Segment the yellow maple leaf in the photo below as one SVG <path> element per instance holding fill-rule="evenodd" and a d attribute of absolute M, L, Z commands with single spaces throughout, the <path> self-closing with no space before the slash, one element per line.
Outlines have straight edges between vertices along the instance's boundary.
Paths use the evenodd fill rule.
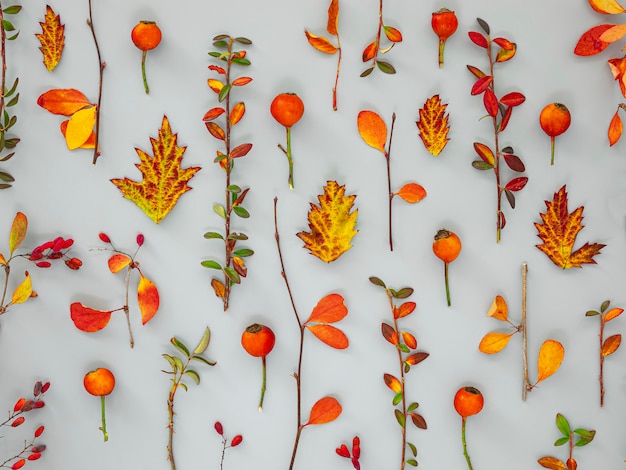
<path fill-rule="evenodd" d="M 573 213 L 568 213 L 568 202 L 565 184 L 554 196 L 552 201 L 545 201 L 547 210 L 545 214 L 540 214 L 543 224 L 534 223 L 539 237 L 543 243 L 535 246 L 546 254 L 556 265 L 564 269 L 574 267 L 582 267 L 582 264 L 595 264 L 594 256 L 606 245 L 597 243 L 590 244 L 586 243 L 574 252 L 573 247 L 578 233 L 583 227 L 581 223 L 583 219 L 582 213 L 585 206 L 578 207 Z"/>
<path fill-rule="evenodd" d="M 41 44 L 40 50 L 43 55 L 43 62 L 48 71 L 52 71 L 59 63 L 64 47 L 64 30 L 65 26 L 61 23 L 60 16 L 55 14 L 50 6 L 46 6 L 45 22 L 39 22 L 43 33 L 35 35 Z"/>
<path fill-rule="evenodd" d="M 309 249 L 313 255 L 328 263 L 335 260 L 352 247 L 350 243 L 357 232 L 355 228 L 358 213 L 358 209 L 351 212 L 356 195 L 345 196 L 345 185 L 340 185 L 335 181 L 328 181 L 323 194 L 318 197 L 319 207 L 312 203 L 308 216 L 310 232 L 300 232 L 296 235 L 305 242 L 305 248 Z"/>
<path fill-rule="evenodd" d="M 419 110 L 419 119 L 416 123 L 419 130 L 419 135 L 426 149 L 434 156 L 438 156 L 450 139 L 447 136 L 450 128 L 448 124 L 449 115 L 444 114 L 448 104 L 442 104 L 439 95 L 437 94 L 426 100 L 423 108 Z"/>
<path fill-rule="evenodd" d="M 191 189 L 187 184 L 200 168 L 196 167 L 181 168 L 182 160 L 186 147 L 177 147 L 177 134 L 173 134 L 168 120 L 164 115 L 161 128 L 158 133 L 158 139 L 150 138 L 154 157 L 137 148 L 135 149 L 139 157 L 141 163 L 136 165 L 143 177 L 143 182 L 132 181 L 128 178 L 111 180 L 120 190 L 124 197 L 134 202 L 157 224 L 168 214 L 175 205 L 181 195 Z"/>

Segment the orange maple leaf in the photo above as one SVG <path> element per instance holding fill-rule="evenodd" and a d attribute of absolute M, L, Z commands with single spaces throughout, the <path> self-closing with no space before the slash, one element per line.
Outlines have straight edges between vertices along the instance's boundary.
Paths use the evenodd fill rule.
<path fill-rule="evenodd" d="M 444 148 L 450 139 L 447 136 L 450 128 L 448 124 L 449 115 L 445 115 L 447 104 L 442 104 L 438 94 L 426 100 L 423 108 L 419 110 L 419 119 L 416 123 L 419 130 L 419 135 L 425 147 L 432 155 L 437 156 Z"/>
<path fill-rule="evenodd" d="M 177 147 L 177 134 L 173 134 L 167 117 L 164 115 L 161 128 L 158 133 L 158 139 L 150 138 L 154 157 L 137 148 L 135 149 L 139 157 L 141 163 L 135 165 L 142 173 L 143 181 L 139 182 L 128 179 L 114 179 L 110 181 L 119 188 L 124 197 L 134 202 L 157 224 L 170 212 L 177 202 L 180 196 L 192 188 L 187 184 L 200 168 L 196 167 L 181 168 L 182 160 L 186 147 Z"/>
<path fill-rule="evenodd" d="M 328 181 L 323 194 L 318 197 L 320 205 L 310 204 L 310 210 L 308 216 L 310 232 L 300 232 L 296 235 L 305 242 L 305 248 L 309 249 L 313 255 L 326 262 L 331 262 L 335 260 L 352 247 L 350 242 L 357 232 L 355 228 L 358 213 L 358 209 L 351 212 L 356 195 L 345 196 L 345 185 L 340 185 L 335 181 Z"/>
<path fill-rule="evenodd" d="M 46 6 L 45 22 L 39 22 L 43 33 L 35 35 L 41 44 L 40 50 L 43 55 L 43 62 L 48 71 L 52 71 L 59 63 L 64 47 L 64 30 L 65 26 L 61 23 L 60 16 L 55 14 L 50 6 Z"/>
<path fill-rule="evenodd" d="M 552 201 L 545 201 L 547 209 L 546 214 L 540 213 L 543 224 L 533 223 L 538 231 L 538 236 L 543 243 L 536 246 L 543 252 L 558 266 L 562 268 L 581 267 L 582 264 L 595 264 L 594 256 L 600 253 L 601 249 L 607 245 L 596 243 L 591 244 L 587 243 L 574 252 L 573 247 L 578 233 L 583 227 L 581 223 L 583 219 L 582 213 L 585 206 L 578 207 L 573 213 L 568 213 L 568 202 L 565 184 L 554 196 Z"/>

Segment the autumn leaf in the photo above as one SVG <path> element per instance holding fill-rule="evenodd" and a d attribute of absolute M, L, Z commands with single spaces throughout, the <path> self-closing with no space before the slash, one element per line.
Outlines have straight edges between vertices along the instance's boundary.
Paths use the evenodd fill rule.
<path fill-rule="evenodd" d="M 608 311 L 607 311 L 604 317 L 604 322 L 608 322 L 621 315 L 624 311 L 624 309 L 620 308 L 614 308 Z"/>
<path fill-rule="evenodd" d="M 305 29 L 305 34 L 309 44 L 319 51 L 329 54 L 335 54 L 338 50 L 338 48 L 330 42 L 327 38 L 315 35 L 311 33 Z"/>
<path fill-rule="evenodd" d="M 338 26 L 339 4 L 339 0 L 331 0 L 328 11 L 328 16 L 327 29 L 328 33 L 337 36 L 338 34 Z"/>
<path fill-rule="evenodd" d="M 211 285 L 213 289 L 216 296 L 223 299 L 225 295 L 225 288 L 224 284 L 220 281 L 214 278 L 211 281 Z"/>
<path fill-rule="evenodd" d="M 156 286 L 147 278 L 142 274 L 140 274 L 140 280 L 138 286 L 138 304 L 141 312 L 142 324 L 144 325 L 150 321 L 158 311 L 159 305 L 159 294 Z"/>
<path fill-rule="evenodd" d="M 483 337 L 479 345 L 479 350 L 486 354 L 494 354 L 499 352 L 504 349 L 507 345 L 512 336 L 516 332 L 508 333 L 490 332 Z"/>
<path fill-rule="evenodd" d="M 541 345 L 538 357 L 538 375 L 536 384 L 544 380 L 555 373 L 559 369 L 565 354 L 564 348 L 560 342 L 553 340 L 547 340 Z"/>
<path fill-rule="evenodd" d="M 89 107 L 80 110 L 74 113 L 69 120 L 65 130 L 65 138 L 68 149 L 73 150 L 82 147 L 93 133 L 93 128 L 96 121 L 96 107 Z"/>
<path fill-rule="evenodd" d="M 335 260 L 352 247 L 350 243 L 357 232 L 355 228 L 358 213 L 358 209 L 351 212 L 356 195 L 345 196 L 345 185 L 339 185 L 334 181 L 328 181 L 323 194 L 318 197 L 319 207 L 311 203 L 308 217 L 310 232 L 300 232 L 296 235 L 305 242 L 304 247 L 310 250 L 313 255 L 326 262 L 331 262 Z"/>
<path fill-rule="evenodd" d="M 329 346 L 338 349 L 346 349 L 349 345 L 349 341 L 346 335 L 339 329 L 333 326 L 326 324 L 307 324 L 306 327 L 312 333 L 320 340 Z"/>
<path fill-rule="evenodd" d="M 402 386 L 399 380 L 394 376 L 390 374 L 386 373 L 384 373 L 384 381 L 388 388 L 390 388 L 393 392 L 397 393 L 401 393 L 402 391 Z"/>
<path fill-rule="evenodd" d="M 491 317 L 498 320 L 504 321 L 508 321 L 508 306 L 505 300 L 501 295 L 497 295 L 494 300 L 488 311 L 487 316 Z"/>
<path fill-rule="evenodd" d="M 394 319 L 397 319 L 405 317 L 411 314 L 415 310 L 416 306 L 416 302 L 403 302 L 399 307 L 393 306 L 393 313 Z"/>
<path fill-rule="evenodd" d="M 359 133 L 364 141 L 370 146 L 382 152 L 386 157 L 385 144 L 386 144 L 387 128 L 385 123 L 381 117 L 376 113 L 368 110 L 359 112 L 357 119 Z"/>
<path fill-rule="evenodd" d="M 124 254 L 116 253 L 111 256 L 108 260 L 108 266 L 110 270 L 114 275 L 129 265 L 133 261 L 130 257 Z"/>
<path fill-rule="evenodd" d="M 50 6 L 46 6 L 45 22 L 39 22 L 43 33 L 35 35 L 41 44 L 40 50 L 43 55 L 43 62 L 48 71 L 53 71 L 60 61 L 64 46 L 64 30 L 65 26 L 61 23 L 60 16 L 55 14 Z"/>
<path fill-rule="evenodd" d="M 610 355 L 614 353 L 619 347 L 621 343 L 621 334 L 617 334 L 607 338 L 603 343 L 601 351 L 601 355 L 605 357 Z"/>
<path fill-rule="evenodd" d="M 308 422 L 304 424 L 304 426 L 311 425 L 325 424 L 334 421 L 342 412 L 342 408 L 339 402 L 334 397 L 324 397 L 316 402 L 313 406 L 310 412 L 310 416 Z"/>
<path fill-rule="evenodd" d="M 168 119 L 164 115 L 161 128 L 158 133 L 158 139 L 150 138 L 154 157 L 137 148 L 135 149 L 141 163 L 134 165 L 142 172 L 143 182 L 136 182 L 128 178 L 111 180 L 120 190 L 124 197 L 134 202 L 156 223 L 160 223 L 176 204 L 180 196 L 192 188 L 187 184 L 200 168 L 196 167 L 181 168 L 182 160 L 186 147 L 177 147 L 177 134 L 172 134 Z"/>
<path fill-rule="evenodd" d="M 534 223 L 539 237 L 543 243 L 536 246 L 543 252 L 558 266 L 562 268 L 581 267 L 582 264 L 595 264 L 594 256 L 600 253 L 601 249 L 607 245 L 596 243 L 591 244 L 587 243 L 577 250 L 572 251 L 578 233 L 583 227 L 581 223 L 583 219 L 582 213 L 585 206 L 578 207 L 572 214 L 568 213 L 568 202 L 565 184 L 554 196 L 553 201 L 545 201 L 547 209 L 545 214 L 540 214 L 543 224 Z"/>
<path fill-rule="evenodd" d="M 10 232 L 9 239 L 9 257 L 11 257 L 15 249 L 19 247 L 25 238 L 28 226 L 28 220 L 25 214 L 21 212 L 17 212 L 14 218 Z"/>
<path fill-rule="evenodd" d="M 621 39 L 626 35 L 626 24 L 621 24 L 619 25 L 615 25 L 608 29 L 600 35 L 599 40 L 605 42 L 612 43 L 617 41 Z"/>
<path fill-rule="evenodd" d="M 37 100 L 37 104 L 50 112 L 54 114 L 69 116 L 86 107 L 92 105 L 83 93 L 78 90 L 70 88 L 71 89 L 53 89 L 46 92 L 39 96 Z"/>
<path fill-rule="evenodd" d="M 13 292 L 11 301 L 9 305 L 19 304 L 24 302 L 30 298 L 33 291 L 32 288 L 32 282 L 28 270 L 25 273 L 25 278 L 17 288 Z"/>
<path fill-rule="evenodd" d="M 589 0 L 589 3 L 593 10 L 599 13 L 604 14 L 618 14 L 626 12 L 626 10 L 615 0 Z"/>
<path fill-rule="evenodd" d="M 419 111 L 419 119 L 416 123 L 419 131 L 419 135 L 426 149 L 434 156 L 438 156 L 444 148 L 450 139 L 447 137 L 450 127 L 448 124 L 449 115 L 446 114 L 447 104 L 442 104 L 439 95 L 437 94 L 426 100 L 424 106 Z"/>
<path fill-rule="evenodd" d="M 77 148 L 90 149 L 95 148 L 96 140 L 96 135 L 93 130 L 86 141 L 81 145 Z M 69 119 L 64 121 L 60 125 L 60 129 L 62 134 L 67 142 L 67 136 L 66 138 L 67 131 L 67 127 L 69 123 Z"/>
<path fill-rule="evenodd" d="M 82 303 L 75 302 L 70 305 L 71 318 L 77 328 L 86 332 L 93 332 L 101 330 L 107 326 L 110 320 L 113 311 L 103 311 L 84 306 Z"/>
<path fill-rule="evenodd" d="M 543 467 L 552 470 L 566 470 L 565 464 L 560 460 L 554 457 L 549 456 L 538 459 L 538 463 Z"/>
<path fill-rule="evenodd" d="M 612 146 L 619 141 L 623 131 L 623 125 L 621 117 L 619 115 L 619 108 L 612 118 L 608 128 L 608 137 L 610 146 Z"/>
<path fill-rule="evenodd" d="M 413 204 L 418 202 L 425 198 L 427 194 L 426 190 L 420 185 L 416 183 L 408 183 L 403 185 L 396 194 L 402 198 L 406 202 Z"/>
<path fill-rule="evenodd" d="M 575 47 L 574 52 L 575 55 L 584 56 L 589 56 L 597 54 L 601 52 L 608 47 L 609 43 L 600 40 L 600 35 L 615 25 L 609 24 L 603 24 L 594 27 L 585 32 L 579 39 Z"/>
<path fill-rule="evenodd" d="M 333 323 L 341 320 L 347 315 L 348 311 L 344 303 L 344 298 L 338 294 L 329 294 L 320 300 L 313 310 L 306 323 L 313 322 Z"/>

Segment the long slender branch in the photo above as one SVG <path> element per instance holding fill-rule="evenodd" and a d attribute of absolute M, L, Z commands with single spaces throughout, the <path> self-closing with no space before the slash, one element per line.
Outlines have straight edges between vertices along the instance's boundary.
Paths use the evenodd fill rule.
<path fill-rule="evenodd" d="M 604 340 L 604 328 L 605 324 L 603 311 L 600 316 L 600 331 L 599 335 L 600 349 L 600 355 L 599 364 L 600 368 L 599 372 L 600 394 L 600 407 L 603 407 L 604 403 L 604 387 L 603 376 L 604 356 L 602 352 Z"/>
<path fill-rule="evenodd" d="M 526 401 L 527 392 L 531 386 L 529 380 L 528 362 L 527 329 L 527 272 L 528 268 L 527 263 L 522 263 L 522 316 L 521 323 L 522 339 L 523 373 L 524 374 L 523 381 L 523 388 L 522 399 Z"/>
<path fill-rule="evenodd" d="M 95 29 L 93 24 L 92 1 L 88 0 L 89 16 L 87 23 L 90 28 L 96 49 L 99 66 L 99 87 L 96 111 L 95 128 L 95 142 L 93 159 L 92 163 L 95 165 L 100 155 L 99 143 L 100 116 L 102 99 L 103 83 L 103 74 L 106 63 L 102 61 L 101 53 L 97 39 Z"/>
<path fill-rule="evenodd" d="M 4 265 L 5 279 L 3 290 L 2 297 L 0 301 L 0 315 L 5 313 L 7 308 L 4 304 L 6 297 L 8 287 L 10 272 L 10 260 Z"/>
<path fill-rule="evenodd" d="M 390 161 L 392 141 L 393 137 L 393 133 L 395 125 L 396 116 L 395 111 L 392 115 L 392 119 L 388 149 L 385 153 L 387 169 L 388 195 L 389 200 L 388 203 L 388 225 L 389 239 L 390 251 L 393 251 L 392 221 L 392 202 L 394 195 L 391 188 L 391 182 Z"/>
<path fill-rule="evenodd" d="M 232 159 L 230 155 L 231 146 L 230 99 L 230 92 L 227 92 L 225 101 L 226 130 L 224 144 L 225 142 L 226 164 L 225 209 L 225 236 L 224 240 L 225 246 L 225 267 L 231 267 L 232 240 L 229 238 L 232 207 L 232 199 L 230 191 L 228 189 L 231 183 Z M 232 53 L 233 39 L 229 38 L 228 50 L 225 80 L 226 78 L 226 86 L 230 85 L 230 76 L 232 61 Z M 224 311 L 228 311 L 231 288 L 230 278 L 224 273 Z"/>
<path fill-rule="evenodd" d="M 335 81 L 333 89 L 333 110 L 337 112 L 337 93 L 338 83 L 340 71 L 340 66 L 342 58 L 342 53 L 340 36 L 338 30 L 336 35 L 337 39 L 337 43 L 338 57 L 336 74 Z"/>
<path fill-rule="evenodd" d="M 4 90 L 7 90 L 6 83 L 6 72 L 7 68 L 6 61 L 6 32 L 3 21 L 4 20 L 1 2 L 0 5 L 0 38 L 1 56 L 2 64 L 0 84 L 0 113 L 3 113 L 5 108 L 5 101 Z"/>

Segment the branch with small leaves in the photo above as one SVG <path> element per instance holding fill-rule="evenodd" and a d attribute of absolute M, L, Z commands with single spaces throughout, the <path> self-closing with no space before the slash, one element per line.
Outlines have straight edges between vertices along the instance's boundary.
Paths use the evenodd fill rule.
<path fill-rule="evenodd" d="M 486 51 L 489 64 L 489 74 L 474 66 L 468 65 L 468 69 L 476 79 L 471 91 L 471 95 L 482 95 L 484 108 L 491 119 L 494 136 L 493 149 L 487 145 L 479 142 L 474 142 L 474 149 L 480 159 L 472 162 L 473 167 L 479 170 L 493 170 L 495 176 L 497 193 L 496 226 L 496 240 L 499 244 L 501 237 L 501 230 L 506 226 L 506 220 L 501 203 L 504 194 L 512 209 L 516 208 L 514 193 L 524 188 L 528 182 L 528 178 L 524 176 L 515 177 L 503 185 L 501 179 L 501 158 L 513 172 L 520 173 L 525 172 L 525 167 L 521 159 L 515 155 L 513 148 L 509 146 L 500 149 L 500 135 L 507 127 L 514 108 L 522 104 L 525 100 L 525 96 L 519 92 L 510 92 L 498 99 L 495 92 L 495 83 L 494 66 L 499 63 L 505 62 L 513 58 L 516 52 L 516 44 L 503 37 L 491 38 L 489 25 L 482 19 L 476 18 L 485 35 L 474 31 L 468 33 L 471 41 L 476 45 Z"/>
<path fill-rule="evenodd" d="M 362 72 L 360 76 L 365 77 L 371 74 L 376 67 L 386 74 L 395 74 L 397 70 L 388 62 L 379 60 L 379 54 L 384 54 L 388 52 L 398 43 L 402 41 L 402 34 L 398 29 L 384 24 L 383 19 L 383 0 L 379 0 L 379 15 L 378 28 L 375 40 L 366 46 L 362 54 L 362 61 L 367 62 L 371 61 L 371 66 Z M 383 47 L 381 42 L 383 33 L 390 44 Z"/>
<path fill-rule="evenodd" d="M 352 443 L 351 452 L 348 448 L 346 444 L 341 444 L 340 447 L 336 448 L 336 452 L 339 456 L 350 460 L 355 470 L 360 470 L 360 464 L 359 460 L 361 453 L 360 443 L 360 439 L 358 436 L 354 436 Z"/>
<path fill-rule="evenodd" d="M 228 448 L 236 447 L 242 443 L 243 439 L 242 435 L 237 435 L 233 437 L 229 445 L 227 436 L 225 436 L 222 424 L 217 420 L 214 425 L 214 429 L 220 436 L 222 440 L 222 450 L 220 464 L 220 470 L 223 470 L 223 468 L 225 457 L 225 453 Z"/>
<path fill-rule="evenodd" d="M 569 451 L 567 460 L 564 462 L 555 457 L 548 456 L 538 459 L 538 462 L 542 467 L 550 469 L 577 470 L 578 465 L 573 456 L 573 451 L 575 447 L 581 447 L 587 445 L 595 438 L 596 430 L 589 430 L 582 428 L 577 428 L 572 430 L 568 421 L 562 414 L 557 413 L 556 418 L 556 425 L 563 437 L 556 440 L 554 446 L 560 446 L 568 444 Z"/>
<path fill-rule="evenodd" d="M 341 320 L 349 313 L 340 294 L 330 294 L 321 299 L 313 309 L 308 319 L 302 322 L 297 310 L 286 272 L 281 249 L 278 227 L 277 210 L 278 199 L 274 198 L 274 216 L 275 236 L 281 269 L 281 275 L 284 281 L 298 326 L 300 339 L 297 372 L 293 374 L 296 382 L 297 402 L 297 428 L 289 470 L 293 470 L 300 438 L 302 432 L 307 426 L 323 424 L 331 422 L 338 418 L 342 412 L 342 408 L 338 400 L 331 396 L 327 396 L 320 399 L 312 406 L 308 421 L 303 422 L 302 413 L 301 391 L 302 387 L 302 368 L 305 332 L 307 330 L 320 340 L 329 346 L 336 349 L 346 349 L 349 345 L 349 340 L 343 332 L 332 324 Z"/>
<path fill-rule="evenodd" d="M 382 322 L 381 329 L 384 339 L 395 347 L 399 363 L 399 378 L 391 374 L 384 373 L 384 381 L 388 388 L 394 392 L 392 403 L 394 407 L 394 415 L 401 428 L 402 444 L 400 470 L 404 469 L 406 464 L 413 466 L 419 465 L 416 459 L 417 451 L 416 446 L 407 440 L 406 431 L 407 422 L 410 417 L 414 425 L 421 429 L 427 429 L 426 419 L 416 412 L 419 405 L 417 402 L 408 403 L 405 393 L 405 374 L 410 372 L 412 366 L 419 364 L 429 356 L 427 352 L 416 351 L 418 346 L 415 336 L 406 330 L 401 330 L 398 324 L 398 320 L 408 316 L 413 313 L 417 303 L 409 301 L 396 305 L 393 301 L 405 299 L 412 295 L 414 290 L 408 286 L 397 290 L 388 288 L 382 280 L 376 277 L 369 277 L 371 283 L 384 289 L 388 300 L 393 319 L 393 323 Z M 408 445 L 413 456 L 406 459 L 406 449 Z"/>
<path fill-rule="evenodd" d="M 620 316 L 624 311 L 624 309 L 615 307 L 610 309 L 610 301 L 606 300 L 601 305 L 599 310 L 590 310 L 585 313 L 587 317 L 597 316 L 600 320 L 599 343 L 599 374 L 600 396 L 600 406 L 604 407 L 604 397 L 605 393 L 604 382 L 604 359 L 618 350 L 621 344 L 622 334 L 616 334 L 605 339 L 604 334 L 606 323 Z"/>
<path fill-rule="evenodd" d="M 77 328 L 82 331 L 92 333 L 103 329 L 108 325 L 112 312 L 124 311 L 128 325 L 130 348 L 134 348 L 134 339 L 130 319 L 129 298 L 131 273 L 135 268 L 139 273 L 139 281 L 137 289 L 137 299 L 143 326 L 150 321 L 158 311 L 160 301 L 158 290 L 155 284 L 145 276 L 140 268 L 140 264 L 136 259 L 137 254 L 144 242 L 144 236 L 140 233 L 136 238 L 137 247 L 133 255 L 116 249 L 107 233 L 99 233 L 100 240 L 110 246 L 102 249 L 113 253 L 108 260 L 108 267 L 112 274 L 116 274 L 126 268 L 126 274 L 124 279 L 125 291 L 125 302 L 123 306 L 112 310 L 99 310 L 88 307 L 79 302 L 75 302 L 70 305 L 71 318 Z"/>
<path fill-rule="evenodd" d="M 512 336 L 517 333 L 522 333 L 523 384 L 522 400 L 526 400 L 527 392 L 532 391 L 535 386 L 555 373 L 559 368 L 563 360 L 565 352 L 563 345 L 558 341 L 550 339 L 543 342 L 540 348 L 538 356 L 538 375 L 535 383 L 531 385 L 529 377 L 527 335 L 527 314 L 526 303 L 527 281 L 527 265 L 525 262 L 522 266 L 522 306 L 521 321 L 518 325 L 509 320 L 507 303 L 502 296 L 497 295 L 488 311 L 487 316 L 508 323 L 514 330 L 509 332 L 494 331 L 490 332 L 483 337 L 478 347 L 480 351 L 486 354 L 494 354 L 504 350 Z"/>
<path fill-rule="evenodd" d="M 247 59 L 245 50 L 235 51 L 234 46 L 253 44 L 249 39 L 242 37 L 234 37 L 224 34 L 213 37 L 213 46 L 220 50 L 208 52 L 210 56 L 225 63 L 225 67 L 210 64 L 209 69 L 224 79 L 208 79 L 208 85 L 217 95 L 220 105 L 207 111 L 203 117 L 206 128 L 213 137 L 223 142 L 225 151 L 218 150 L 215 160 L 225 172 L 225 204 L 214 204 L 213 211 L 224 220 L 224 233 L 213 231 L 204 233 L 204 238 L 221 240 L 224 244 L 225 258 L 223 264 L 213 260 L 202 261 L 202 266 L 222 272 L 223 280 L 212 278 L 211 284 L 216 296 L 222 299 L 224 312 L 228 310 L 231 290 L 234 285 L 242 283 L 240 279 L 247 276 L 247 268 L 243 258 L 253 255 L 253 250 L 246 248 L 236 249 L 237 242 L 249 239 L 245 233 L 232 231 L 232 214 L 242 218 L 248 218 L 250 214 L 242 205 L 249 190 L 232 183 L 231 178 L 235 163 L 235 159 L 245 157 L 252 148 L 252 143 L 245 143 L 232 147 L 231 134 L 232 128 L 243 118 L 245 111 L 245 102 L 231 103 L 231 92 L 234 87 L 242 87 L 251 82 L 252 78 L 243 76 L 232 79 L 231 75 L 233 66 L 247 66 L 252 63 Z M 224 119 L 223 124 L 216 123 L 216 119 Z"/>
<path fill-rule="evenodd" d="M 388 197 L 388 223 L 389 243 L 390 251 L 393 251 L 392 218 L 392 202 L 394 197 L 398 196 L 406 202 L 414 204 L 422 200 L 427 195 L 425 189 L 420 185 L 413 182 L 405 184 L 396 192 L 392 191 L 391 179 L 390 162 L 391 148 L 396 117 L 396 113 L 393 113 L 389 140 L 387 144 L 387 126 L 381 117 L 373 111 L 367 110 L 362 110 L 357 117 L 357 122 L 359 133 L 365 143 L 381 152 L 386 160 Z"/>
<path fill-rule="evenodd" d="M 198 386 L 200 382 L 200 375 L 196 370 L 190 367 L 192 360 L 206 365 L 213 366 L 217 363 L 209 360 L 202 356 L 208 347 L 210 342 L 210 330 L 207 326 L 202 337 L 197 345 L 192 351 L 181 341 L 175 337 L 170 338 L 171 344 L 181 353 L 181 357 L 174 355 L 166 354 L 162 354 L 171 367 L 171 371 L 161 370 L 165 373 L 171 376 L 170 380 L 172 384 L 169 394 L 167 403 L 168 413 L 168 442 L 167 446 L 168 458 L 171 465 L 171 470 L 176 470 L 174 454 L 173 440 L 174 432 L 174 406 L 176 393 L 179 387 L 188 392 L 188 386 L 182 379 L 189 378 Z"/>

